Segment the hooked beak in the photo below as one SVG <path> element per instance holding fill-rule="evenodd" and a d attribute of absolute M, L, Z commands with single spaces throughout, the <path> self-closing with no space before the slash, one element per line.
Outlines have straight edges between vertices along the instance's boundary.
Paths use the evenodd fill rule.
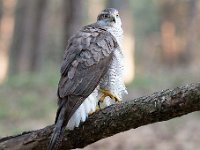
<path fill-rule="evenodd" d="M 116 19 L 114 15 L 112 15 L 111 18 L 111 22 L 112 22 L 116 23 Z"/>

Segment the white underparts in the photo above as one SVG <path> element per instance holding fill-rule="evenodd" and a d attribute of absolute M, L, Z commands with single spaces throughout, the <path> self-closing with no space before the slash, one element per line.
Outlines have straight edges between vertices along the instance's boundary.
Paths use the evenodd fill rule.
<path fill-rule="evenodd" d="M 97 102 L 98 104 L 97 99 L 97 94 L 98 96 L 97 90 L 94 90 L 92 94 L 89 95 L 79 107 L 70 119 L 68 123 L 66 128 L 73 131 L 74 127 L 78 127 L 80 123 L 85 121 L 87 118 L 89 113 L 91 113 L 95 111 L 96 110 Z"/>

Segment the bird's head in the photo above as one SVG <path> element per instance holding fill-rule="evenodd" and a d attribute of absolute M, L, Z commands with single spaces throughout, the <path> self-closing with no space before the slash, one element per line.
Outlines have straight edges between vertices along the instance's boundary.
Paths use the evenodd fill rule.
<path fill-rule="evenodd" d="M 108 8 L 104 9 L 98 16 L 97 19 L 97 23 L 103 26 L 114 27 L 118 26 L 121 27 L 121 20 L 119 16 L 118 10 L 117 10 L 113 8 Z"/>

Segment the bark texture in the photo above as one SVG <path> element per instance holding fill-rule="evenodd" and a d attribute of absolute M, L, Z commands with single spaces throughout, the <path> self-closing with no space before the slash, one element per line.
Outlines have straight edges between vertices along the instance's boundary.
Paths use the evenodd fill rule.
<path fill-rule="evenodd" d="M 170 90 L 170 89 L 160 91 L 153 94 L 149 96 L 145 96 L 126 102 L 118 104 L 113 105 L 97 112 L 90 116 L 84 124 L 72 131 L 66 131 L 61 150 L 67 149 L 78 148 L 82 148 L 101 139 L 108 137 L 113 135 L 130 129 L 157 122 L 164 121 L 187 114 L 196 111 L 200 110 L 200 83 L 195 83 Z M 46 150 L 53 128 L 53 124 L 42 129 L 34 131 L 26 132 L 19 135 L 7 137 L 0 139 L 0 150 L 40 150 Z"/>

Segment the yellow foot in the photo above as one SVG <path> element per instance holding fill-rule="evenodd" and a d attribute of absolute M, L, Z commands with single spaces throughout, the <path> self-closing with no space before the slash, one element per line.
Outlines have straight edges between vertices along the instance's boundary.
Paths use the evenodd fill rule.
<path fill-rule="evenodd" d="M 99 103 L 102 103 L 104 101 L 105 97 L 109 96 L 110 98 L 115 100 L 115 102 L 121 102 L 121 99 L 120 99 L 114 95 L 108 90 L 102 89 L 100 89 L 100 91 L 102 94 L 102 95 L 99 100 Z"/>

